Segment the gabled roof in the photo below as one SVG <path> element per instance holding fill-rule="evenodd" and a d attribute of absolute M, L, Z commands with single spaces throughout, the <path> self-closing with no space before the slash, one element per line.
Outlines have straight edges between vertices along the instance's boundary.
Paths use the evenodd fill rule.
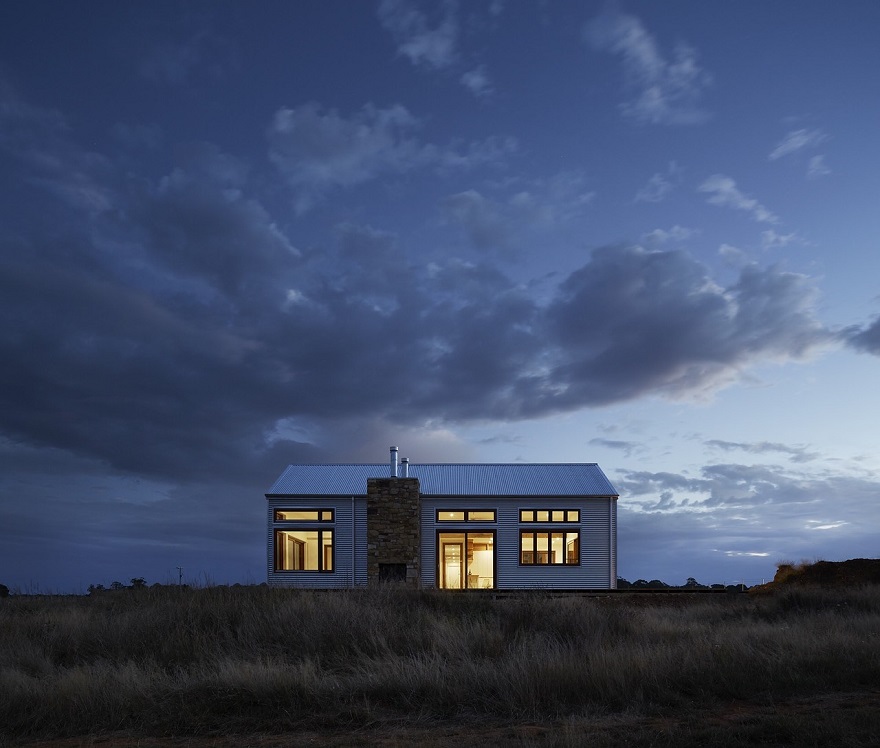
<path fill-rule="evenodd" d="M 480 496 L 556 497 L 618 496 L 617 492 L 596 463 L 497 464 L 423 464 L 409 463 L 408 475 L 419 479 L 421 494 L 428 496 Z M 266 496 L 365 496 L 368 478 L 390 478 L 390 463 L 370 464 L 301 464 L 289 465 L 270 489 Z"/>

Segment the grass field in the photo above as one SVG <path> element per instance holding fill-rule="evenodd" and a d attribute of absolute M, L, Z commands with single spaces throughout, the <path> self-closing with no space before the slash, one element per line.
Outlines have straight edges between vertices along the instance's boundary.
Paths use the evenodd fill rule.
<path fill-rule="evenodd" d="M 565 596 L 534 593 L 507 600 L 480 595 L 383 589 L 320 593 L 253 586 L 195 589 L 168 587 L 100 593 L 87 597 L 13 597 L 0 601 L 0 738 L 6 744 L 181 746 L 380 745 L 433 745 L 460 744 L 541 746 L 704 745 L 786 745 L 873 746 L 880 744 L 880 587 L 780 590 L 776 594 Z"/>

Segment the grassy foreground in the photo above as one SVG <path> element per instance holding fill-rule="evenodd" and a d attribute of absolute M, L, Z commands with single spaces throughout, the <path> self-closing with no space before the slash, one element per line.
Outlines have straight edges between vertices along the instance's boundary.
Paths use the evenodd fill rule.
<path fill-rule="evenodd" d="M 371 735 L 405 733 L 398 744 L 390 736 L 382 745 L 407 744 L 406 730 L 423 731 L 423 744 L 441 745 L 435 729 L 457 724 L 462 734 L 501 725 L 532 724 L 532 733 L 486 733 L 480 744 L 549 745 L 880 745 L 880 586 L 847 590 L 789 589 L 771 595 L 554 597 L 537 593 L 516 599 L 387 589 L 320 593 L 260 587 L 185 589 L 169 587 L 106 593 L 85 597 L 15 597 L 0 601 L 0 742 L 11 744 L 79 736 L 215 736 L 215 740 L 191 745 L 225 745 L 223 735 L 318 734 L 329 745 L 371 745 Z"/>

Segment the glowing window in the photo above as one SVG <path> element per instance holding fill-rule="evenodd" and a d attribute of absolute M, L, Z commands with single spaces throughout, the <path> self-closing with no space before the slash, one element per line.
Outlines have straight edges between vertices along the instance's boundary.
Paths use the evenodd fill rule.
<path fill-rule="evenodd" d="M 442 509 L 437 511 L 437 522 L 496 522 L 496 510 L 448 510 Z"/>
<path fill-rule="evenodd" d="M 277 522 L 287 521 L 310 522 L 333 522 L 334 518 L 334 511 L 331 509 L 276 509 L 274 513 L 274 520 Z"/>
<path fill-rule="evenodd" d="M 579 532 L 542 532 L 520 531 L 521 545 L 520 565 L 576 565 L 580 564 L 579 551 Z"/>
<path fill-rule="evenodd" d="M 580 510 L 539 510 L 525 509 L 520 511 L 520 523 L 547 522 L 571 523 L 580 521 Z"/>
<path fill-rule="evenodd" d="M 291 530 L 275 530 L 275 571 L 309 571 L 332 572 L 334 567 L 333 548 L 333 530 L 325 529 L 291 529 Z"/>

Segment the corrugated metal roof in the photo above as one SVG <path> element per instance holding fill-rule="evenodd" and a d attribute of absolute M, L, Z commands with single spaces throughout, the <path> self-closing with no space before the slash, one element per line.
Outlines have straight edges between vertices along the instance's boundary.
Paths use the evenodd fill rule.
<path fill-rule="evenodd" d="M 617 496 L 617 492 L 596 463 L 494 464 L 423 464 L 409 463 L 409 476 L 420 479 L 421 494 L 432 496 Z M 267 495 L 330 496 L 362 496 L 366 494 L 366 479 L 390 477 L 389 463 L 371 464 L 305 464 L 289 465 L 270 489 Z"/>

